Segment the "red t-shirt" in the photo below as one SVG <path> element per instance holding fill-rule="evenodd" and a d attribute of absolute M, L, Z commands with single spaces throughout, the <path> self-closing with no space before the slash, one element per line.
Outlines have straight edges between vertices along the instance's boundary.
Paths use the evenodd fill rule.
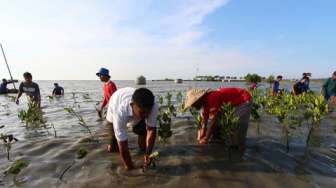
<path fill-rule="evenodd" d="M 252 97 L 248 91 L 244 89 L 238 88 L 221 88 L 215 91 L 212 91 L 208 93 L 204 96 L 204 102 L 202 116 L 203 116 L 203 120 L 206 121 L 210 118 L 212 118 L 217 114 L 221 107 L 224 103 L 230 103 L 235 106 L 239 106 L 239 105 L 244 103 L 250 101 Z"/>
<path fill-rule="evenodd" d="M 104 84 L 104 89 L 103 87 L 104 95 L 103 101 L 102 103 L 102 107 L 105 107 L 109 101 L 109 100 L 112 95 L 117 89 L 116 85 L 110 80 L 108 82 Z"/>

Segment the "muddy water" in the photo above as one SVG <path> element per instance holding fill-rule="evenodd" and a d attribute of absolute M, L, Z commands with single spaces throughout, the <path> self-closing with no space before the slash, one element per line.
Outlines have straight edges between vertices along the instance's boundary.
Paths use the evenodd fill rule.
<path fill-rule="evenodd" d="M 309 148 L 305 148 L 305 137 L 307 130 L 305 126 L 291 131 L 290 148 L 289 154 L 286 150 L 281 133 L 281 126 L 271 117 L 264 115 L 262 119 L 260 136 L 256 132 L 256 123 L 251 122 L 248 132 L 247 147 L 244 153 L 232 150 L 230 156 L 227 149 L 220 143 L 203 146 L 198 145 L 195 138 L 196 132 L 191 118 L 187 115 L 181 115 L 174 121 L 173 130 L 174 134 L 165 144 L 157 142 L 155 150 L 159 151 L 160 157 L 156 167 L 148 170 L 144 174 L 140 168 L 144 159 L 137 149 L 136 136 L 130 133 L 130 148 L 133 159 L 138 169 L 131 171 L 124 171 L 118 154 L 106 152 L 107 134 L 103 123 L 97 119 L 94 108 L 101 96 L 101 86 L 99 82 L 68 81 L 59 83 L 64 86 L 67 93 L 65 97 L 58 100 L 49 101 L 46 97 L 49 93 L 53 82 L 43 81 L 40 85 L 43 97 L 43 110 L 48 123 L 53 123 L 57 131 L 57 138 L 53 138 L 53 129 L 27 130 L 17 117 L 17 113 L 19 109 L 25 108 L 25 100 L 18 106 L 14 105 L 9 99 L 1 96 L 1 105 L 6 103 L 7 107 L 1 107 L 0 118 L 0 125 L 6 125 L 0 132 L 13 134 L 19 138 L 19 142 L 15 143 L 11 152 L 11 160 L 24 159 L 29 161 L 29 166 L 16 176 L 2 174 L 11 162 L 7 160 L 5 152 L 0 151 L 0 187 L 111 187 L 116 185 L 123 187 L 174 187 L 179 186 L 210 187 L 333 187 L 336 183 L 336 134 L 334 130 L 336 126 L 336 113 L 332 114 L 323 120 L 321 127 L 314 131 Z M 158 95 L 170 91 L 184 91 L 191 86 L 216 88 L 222 86 L 222 83 L 196 83 L 188 82 L 178 85 L 167 82 L 150 82 L 148 86 Z M 78 124 L 76 119 L 64 112 L 63 107 L 75 105 L 77 112 L 81 114 L 99 138 L 99 143 L 88 143 L 87 134 Z M 85 158 L 76 160 L 76 151 L 82 147 L 86 148 L 89 152 Z M 134 82 L 117 82 L 118 87 L 132 86 Z M 90 100 L 82 96 L 89 93 Z M 75 103 L 71 92 L 75 92 Z"/>

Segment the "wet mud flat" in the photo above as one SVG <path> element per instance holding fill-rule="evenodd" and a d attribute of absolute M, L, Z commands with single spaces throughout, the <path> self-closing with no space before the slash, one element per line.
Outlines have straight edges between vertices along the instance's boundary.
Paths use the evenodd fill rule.
<path fill-rule="evenodd" d="M 99 142 L 89 142 L 87 137 L 83 136 L 70 137 L 45 138 L 18 142 L 12 149 L 12 159 L 26 159 L 30 164 L 17 175 L 3 174 L 9 163 L 4 152 L 0 152 L 0 187 L 51 187 L 110 187 L 114 186 L 129 187 L 184 187 L 188 186 L 197 187 L 310 187 L 334 187 L 336 183 L 336 142 L 334 129 L 336 125 L 335 113 L 322 122 L 321 128 L 314 131 L 310 146 L 306 148 L 303 136 L 293 136 L 289 152 L 287 154 L 285 146 L 282 142 L 281 127 L 271 119 L 264 117 L 261 124 L 261 135 L 256 134 L 256 124 L 251 122 L 248 132 L 247 147 L 243 154 L 236 150 L 232 150 L 230 159 L 228 150 L 223 144 L 217 143 L 206 145 L 198 145 L 196 139 L 196 130 L 191 120 L 178 120 L 173 123 L 173 136 L 165 143 L 156 143 L 155 150 L 161 153 L 156 167 L 143 172 L 141 168 L 143 163 L 143 155 L 138 151 L 135 136 L 130 132 L 130 150 L 137 169 L 130 171 L 124 171 L 119 155 L 115 153 L 108 153 L 105 148 L 109 138 L 104 127 L 99 130 Z M 79 148 L 85 148 L 89 153 L 82 159 L 76 159 L 76 153 Z M 306 129 L 298 130 L 303 135 Z"/>

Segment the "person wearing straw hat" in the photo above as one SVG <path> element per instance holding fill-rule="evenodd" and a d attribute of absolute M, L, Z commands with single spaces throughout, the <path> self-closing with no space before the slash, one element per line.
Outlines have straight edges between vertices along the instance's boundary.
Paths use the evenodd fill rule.
<path fill-rule="evenodd" d="M 217 120 L 221 106 L 226 103 L 231 103 L 235 108 L 235 113 L 239 118 L 239 132 L 238 137 L 240 142 L 234 145 L 238 145 L 240 149 L 244 150 L 245 144 L 245 140 L 249 121 L 251 109 L 252 102 L 252 98 L 250 94 L 247 90 L 239 88 L 221 88 L 217 90 L 192 89 L 187 92 L 186 98 L 184 106 L 184 110 L 191 108 L 202 109 L 201 116 L 202 117 L 201 126 L 198 132 L 198 136 L 197 138 L 200 144 L 207 144 L 211 138 L 212 138 L 217 134 L 218 130 Z M 210 119 L 209 128 L 207 125 Z"/>
<path fill-rule="evenodd" d="M 103 101 L 102 101 L 100 106 L 97 109 L 97 113 L 100 118 L 102 118 L 102 112 L 104 108 L 108 103 L 110 98 L 112 95 L 117 89 L 117 88 L 114 82 L 110 80 L 109 70 L 105 68 L 101 68 L 96 74 L 104 84 L 104 85 L 103 89 L 104 93 Z"/>

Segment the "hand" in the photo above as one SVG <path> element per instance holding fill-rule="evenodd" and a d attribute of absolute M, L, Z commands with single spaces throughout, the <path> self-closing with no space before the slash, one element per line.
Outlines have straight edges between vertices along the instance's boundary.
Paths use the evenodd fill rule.
<path fill-rule="evenodd" d="M 144 167 L 150 166 L 149 165 L 151 160 L 149 156 L 150 155 L 145 155 L 144 158 Z"/>
<path fill-rule="evenodd" d="M 204 138 L 200 140 L 199 143 L 200 144 L 208 144 L 208 139 L 206 138 Z"/>
<path fill-rule="evenodd" d="M 19 104 L 19 99 L 16 99 L 16 102 L 15 102 L 18 106 Z"/>

